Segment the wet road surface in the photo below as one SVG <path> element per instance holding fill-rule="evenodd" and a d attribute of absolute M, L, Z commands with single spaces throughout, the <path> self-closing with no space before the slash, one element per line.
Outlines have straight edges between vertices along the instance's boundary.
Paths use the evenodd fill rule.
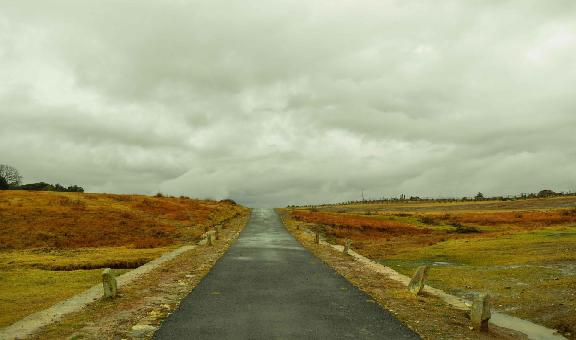
<path fill-rule="evenodd" d="M 276 213 L 271 209 L 254 209 L 250 221 L 238 239 L 199 284 L 182 302 L 178 309 L 166 319 L 155 335 L 155 339 L 373 339 L 418 339 L 420 338 L 363 293 L 305 249 L 286 231 Z"/>

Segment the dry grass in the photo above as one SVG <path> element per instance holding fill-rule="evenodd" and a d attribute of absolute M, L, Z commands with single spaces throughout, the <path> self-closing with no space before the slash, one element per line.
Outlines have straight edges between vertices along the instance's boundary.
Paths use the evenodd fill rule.
<path fill-rule="evenodd" d="M 390 266 L 407 275 L 412 275 L 416 267 L 423 264 L 431 264 L 430 278 L 432 285 L 460 296 L 469 297 L 476 291 L 487 291 L 492 295 L 497 309 L 558 329 L 571 337 L 576 336 L 576 254 L 576 197 L 543 199 L 507 202 L 493 201 L 444 203 L 436 204 L 425 202 L 421 204 L 401 202 L 397 204 L 343 206 L 286 210 L 294 219 L 308 223 L 309 228 L 323 232 L 330 242 L 342 244 L 345 238 L 352 239 L 355 250 L 367 257 Z M 397 232 L 403 229 L 405 233 Z"/>
<path fill-rule="evenodd" d="M 312 237 L 300 228 L 304 223 L 295 220 L 284 214 L 281 214 L 286 227 L 302 244 L 354 284 L 367 293 L 378 303 L 388 310 L 396 317 L 409 327 L 415 331 L 424 339 L 526 339 L 520 333 L 492 326 L 488 333 L 480 333 L 469 329 L 470 323 L 467 313 L 451 307 L 437 297 L 427 294 L 416 296 L 409 292 L 405 286 L 378 273 L 366 266 L 360 264 L 350 256 L 347 256 L 329 246 L 315 244 Z"/>
<path fill-rule="evenodd" d="M 115 299 L 99 300 L 81 311 L 67 315 L 61 320 L 42 329 L 40 333 L 34 335 L 30 339 L 131 339 L 131 327 L 136 324 L 148 324 L 156 326 L 172 311 L 178 306 L 180 302 L 200 281 L 209 271 L 214 264 L 224 253 L 248 220 L 248 216 L 244 215 L 231 220 L 222 231 L 220 240 L 215 242 L 213 246 L 199 246 L 166 263 L 148 273 L 145 280 L 136 280 L 122 287 L 119 296 Z"/>
<path fill-rule="evenodd" d="M 504 226 L 508 227 L 515 226 L 521 228 L 537 228 L 541 227 L 576 223 L 576 209 L 559 209 L 558 210 L 530 211 L 496 212 L 472 213 L 474 212 L 450 214 L 436 215 L 432 215 L 432 218 L 436 220 L 440 223 L 461 223 L 474 224 L 484 226 Z"/>
<path fill-rule="evenodd" d="M 120 273 L 147 263 L 183 243 L 197 241 L 207 227 L 223 223 L 234 217 L 247 214 L 248 209 L 228 202 L 203 201 L 185 198 L 150 197 L 137 195 L 92 194 L 13 191 L 0 191 L 0 225 L 2 229 L 0 236 L 0 311 L 11 311 L 0 315 L 0 327 L 5 326 L 31 313 L 45 308 L 61 300 L 69 297 L 100 282 L 101 269 L 109 267 L 117 269 Z"/>
<path fill-rule="evenodd" d="M 0 196 L 0 224 L 3 231 L 0 235 L 0 249 L 19 249 L 49 247 L 59 248 L 104 247 L 126 246 L 136 248 L 150 248 L 167 246 L 182 241 L 192 241 L 202 234 L 205 227 L 229 218 L 243 211 L 242 207 L 226 203 L 179 198 L 151 197 L 134 195 L 89 194 L 71 193 L 9 191 L 1 191 Z"/>
<path fill-rule="evenodd" d="M 387 219 L 380 219 L 369 217 L 347 214 L 317 212 L 302 210 L 297 210 L 292 213 L 293 217 L 299 220 L 323 226 L 323 230 L 325 234 L 340 238 L 344 237 L 357 239 L 362 237 L 379 236 L 385 235 L 390 236 L 426 234 L 431 232 L 426 229 L 417 228 L 408 223 Z"/>

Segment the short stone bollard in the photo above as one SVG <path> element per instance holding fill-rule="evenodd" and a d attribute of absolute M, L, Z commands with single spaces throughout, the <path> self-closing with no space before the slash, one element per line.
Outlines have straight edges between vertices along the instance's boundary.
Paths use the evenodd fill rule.
<path fill-rule="evenodd" d="M 320 234 L 321 233 L 317 232 L 315 234 L 315 242 L 316 244 L 320 244 Z"/>
<path fill-rule="evenodd" d="M 411 280 L 408 286 L 409 290 L 415 295 L 419 295 L 423 289 L 425 285 L 425 281 L 426 281 L 429 268 L 429 266 L 425 265 L 418 267 L 418 268 L 415 274 Z"/>
<path fill-rule="evenodd" d="M 347 240 L 349 239 L 345 240 L 345 242 L 343 250 L 343 254 L 348 255 L 349 253 L 349 251 L 351 247 L 351 240 Z"/>
<path fill-rule="evenodd" d="M 110 268 L 106 268 L 102 273 L 103 290 L 103 294 L 104 298 L 114 298 L 117 294 L 117 282 L 114 274 Z"/>
<path fill-rule="evenodd" d="M 212 246 L 213 245 L 212 238 L 212 234 L 208 234 L 207 237 L 207 244 L 208 246 Z"/>
<path fill-rule="evenodd" d="M 485 293 L 481 293 L 475 296 L 470 312 L 470 317 L 472 325 L 475 330 L 479 331 L 484 332 L 488 331 L 488 324 L 491 317 L 491 313 L 490 309 L 491 307 L 490 296 Z"/>

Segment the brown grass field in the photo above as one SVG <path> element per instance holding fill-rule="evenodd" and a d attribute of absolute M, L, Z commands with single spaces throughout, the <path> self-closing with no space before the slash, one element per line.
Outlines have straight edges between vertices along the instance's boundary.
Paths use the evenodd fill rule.
<path fill-rule="evenodd" d="M 367 257 L 392 267 L 401 273 L 411 276 L 419 265 L 427 264 L 431 265 L 429 281 L 431 285 L 462 297 L 471 298 L 475 292 L 484 291 L 492 294 L 495 309 L 557 329 L 570 337 L 574 337 L 576 331 L 576 197 L 558 197 L 511 201 L 454 202 L 448 203 L 418 202 L 399 202 L 379 204 L 364 204 L 285 209 L 294 219 L 307 223 L 309 229 L 320 231 L 330 242 L 343 244 L 344 239 L 351 239 L 355 250 Z"/>
<path fill-rule="evenodd" d="M 220 202 L 185 198 L 154 197 L 134 195 L 92 194 L 18 191 L 0 191 L 0 316 L 0 327 L 5 326 L 25 316 L 73 295 L 100 282 L 101 268 L 112 267 L 120 274 L 152 260 L 184 243 L 197 241 L 207 228 L 223 223 L 236 216 L 248 214 L 248 209 L 225 201 Z"/>

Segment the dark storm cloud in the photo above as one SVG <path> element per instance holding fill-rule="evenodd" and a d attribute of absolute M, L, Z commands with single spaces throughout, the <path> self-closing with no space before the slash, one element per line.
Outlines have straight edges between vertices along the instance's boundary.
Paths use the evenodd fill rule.
<path fill-rule="evenodd" d="M 0 161 L 18 167 L 27 179 L 80 184 L 93 191 L 183 194 L 215 198 L 231 197 L 255 206 L 358 199 L 362 188 L 372 197 L 405 193 L 427 196 L 469 195 L 478 191 L 499 194 L 533 191 L 546 187 L 557 190 L 575 189 L 576 141 L 576 99 L 571 92 L 576 79 L 576 4 L 571 1 L 379 1 L 222 1 L 0 1 Z"/>

